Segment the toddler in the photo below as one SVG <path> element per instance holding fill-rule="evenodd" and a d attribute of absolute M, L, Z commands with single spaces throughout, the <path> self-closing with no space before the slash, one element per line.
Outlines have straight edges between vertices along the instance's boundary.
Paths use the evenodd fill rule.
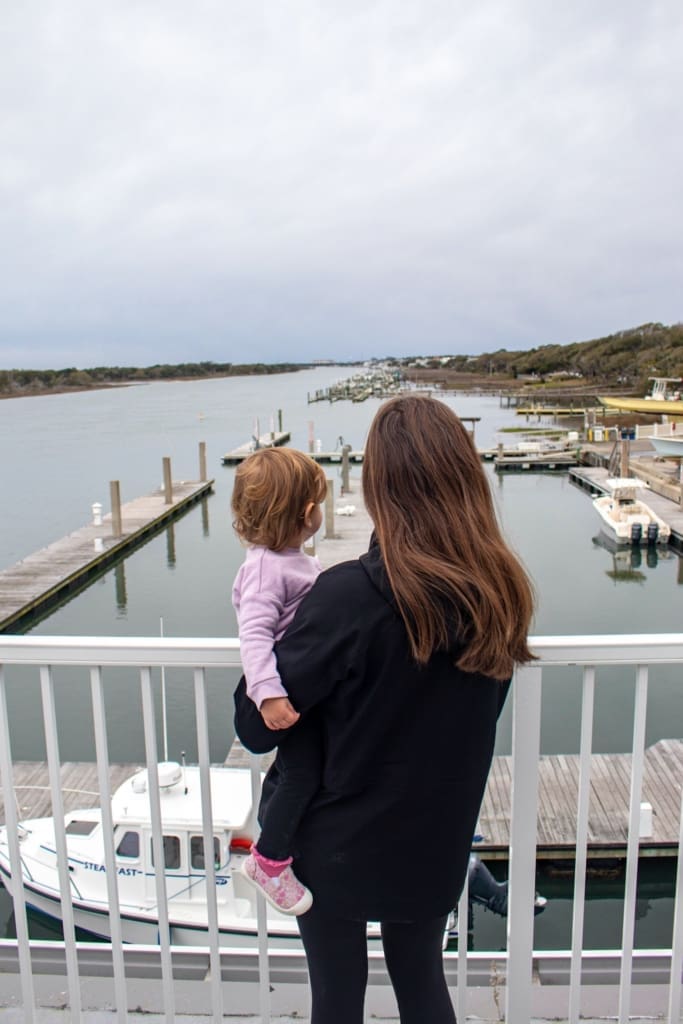
<path fill-rule="evenodd" d="M 310 456 L 290 448 L 261 448 L 242 462 L 236 472 L 232 499 L 233 525 L 239 537 L 250 546 L 233 585 L 232 598 L 237 615 L 241 653 L 247 691 L 270 730 L 287 729 L 301 717 L 290 702 L 279 677 L 274 647 L 292 621 L 299 603 L 312 586 L 322 568 L 317 559 L 304 553 L 301 546 L 319 529 L 322 519 L 321 503 L 326 495 L 326 478 L 320 466 Z M 285 736 L 279 746 L 283 773 L 264 813 L 259 838 L 242 866 L 243 875 L 282 913 L 298 915 L 306 912 L 312 904 L 311 892 L 298 880 L 290 868 L 292 842 L 302 814 L 320 784 L 320 739 L 313 730 L 303 744 L 304 722 L 300 725 L 295 757 L 289 755 Z"/>

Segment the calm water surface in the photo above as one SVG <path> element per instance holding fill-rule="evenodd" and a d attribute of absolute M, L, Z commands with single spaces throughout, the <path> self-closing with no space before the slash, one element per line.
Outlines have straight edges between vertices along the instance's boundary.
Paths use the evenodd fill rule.
<path fill-rule="evenodd" d="M 124 502 L 157 488 L 162 480 L 162 457 L 171 456 L 175 479 L 197 479 L 199 441 L 206 441 L 210 475 L 214 477 L 216 493 L 32 628 L 46 635 L 154 635 L 163 623 L 165 635 L 230 636 L 237 634 L 229 587 L 243 555 L 230 526 L 229 501 L 234 470 L 221 465 L 220 455 L 248 439 L 256 417 L 264 433 L 280 408 L 294 445 L 307 450 L 311 420 L 324 449 L 334 448 L 340 438 L 360 449 L 379 402 L 307 404 L 307 394 L 350 374 L 346 369 L 328 368 L 277 376 L 168 383 L 0 402 L 0 464 L 5 494 L 0 535 L 0 566 L 5 567 L 89 521 L 92 501 L 109 507 L 109 480 L 119 479 Z M 582 634 L 680 631 L 683 570 L 678 554 L 668 551 L 634 560 L 629 552 L 616 556 L 593 541 L 599 530 L 589 497 L 562 475 L 497 475 L 487 466 L 504 531 L 530 571 L 538 594 L 536 634 Z M 106 676 L 110 754 L 113 760 L 138 762 L 144 757 L 139 690 L 135 674 L 120 669 Z M 634 672 L 606 670 L 598 675 L 594 750 L 624 751 L 631 747 Z M 543 749 L 547 752 L 574 752 L 579 738 L 579 676 L 574 670 L 559 670 L 549 676 L 544 690 Z M 63 761 L 94 758 L 87 672 L 74 671 L 59 674 L 60 751 Z M 45 757 L 38 683 L 33 672 L 8 670 L 14 759 L 40 760 Z M 653 673 L 648 707 L 647 740 L 683 735 L 683 704 L 676 672 L 665 668 Z M 189 678 L 167 673 L 169 757 L 193 756 L 194 709 Z M 498 399 L 457 395 L 444 398 L 462 416 L 479 416 L 475 438 L 480 447 L 496 444 L 501 426 L 520 424 L 512 411 L 500 409 Z M 210 675 L 212 755 L 222 759 L 232 738 L 231 695 L 236 679 L 227 672 Z M 638 923 L 649 939 L 659 917 L 670 918 L 670 899 L 659 894 Z M 562 917 L 559 898 L 537 922 L 545 945 L 553 944 Z M 509 709 L 500 729 L 498 753 L 509 750 Z M 481 928 L 494 944 L 498 924 L 490 913 Z M 595 935 L 601 935 L 604 907 L 596 913 Z M 614 943 L 614 925 L 607 928 L 603 944 Z"/>

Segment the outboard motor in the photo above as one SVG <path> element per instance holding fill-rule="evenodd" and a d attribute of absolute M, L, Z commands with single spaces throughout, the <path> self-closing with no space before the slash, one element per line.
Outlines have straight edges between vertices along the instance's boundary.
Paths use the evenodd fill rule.
<path fill-rule="evenodd" d="M 468 872 L 468 931 L 472 931 L 474 924 L 472 909 L 474 904 L 480 905 L 502 917 L 506 917 L 508 908 L 508 881 L 498 882 L 477 855 L 472 854 L 469 861 Z M 547 904 L 547 899 L 536 892 L 534 899 L 534 915 L 542 913 Z M 452 936 L 457 935 L 457 928 L 449 924 L 449 931 Z"/>
<path fill-rule="evenodd" d="M 631 526 L 631 542 L 633 546 L 640 545 L 642 537 L 642 524 L 638 523 L 633 523 Z"/>
<path fill-rule="evenodd" d="M 648 546 L 656 544 L 658 539 L 659 527 L 657 523 L 652 522 L 648 524 L 647 531 L 647 542 Z"/>

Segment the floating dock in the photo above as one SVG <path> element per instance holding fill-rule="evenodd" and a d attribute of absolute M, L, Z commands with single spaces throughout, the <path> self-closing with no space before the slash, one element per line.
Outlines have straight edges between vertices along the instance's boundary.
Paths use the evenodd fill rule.
<path fill-rule="evenodd" d="M 0 572 L 0 632 L 16 632 L 38 614 L 57 604 L 69 594 L 78 591 L 119 558 L 162 529 L 211 492 L 214 480 L 200 482 L 173 482 L 170 502 L 166 501 L 165 488 L 121 505 L 119 535 L 114 535 L 111 514 L 103 515 L 101 525 L 87 525 L 31 555 L 11 567 Z"/>
<path fill-rule="evenodd" d="M 540 418 L 549 416 L 558 417 L 583 417 L 588 411 L 588 407 L 580 406 L 575 407 L 571 406 L 521 406 L 516 408 L 516 415 L 530 417 L 535 416 Z"/>
<path fill-rule="evenodd" d="M 612 754 L 591 755 L 589 819 L 588 824 L 588 858 L 593 859 L 624 859 L 627 853 L 631 766 L 631 754 Z M 537 858 L 542 859 L 574 858 L 576 843 L 576 814 L 578 797 L 579 755 L 543 755 L 539 761 L 539 806 L 537 826 Z M 639 847 L 639 857 L 675 856 L 678 850 L 681 779 L 683 775 L 683 739 L 659 740 L 645 751 L 642 799 L 653 807 L 653 835 L 641 837 Z M 511 757 L 497 756 L 493 760 L 479 820 L 483 841 L 477 844 L 477 851 L 487 859 L 507 859 L 510 833 Z"/>
<path fill-rule="evenodd" d="M 544 452 L 509 455 L 504 454 L 493 459 L 495 470 L 497 472 L 553 471 L 564 471 L 578 463 L 575 453 L 568 451 L 557 450 Z"/>
<path fill-rule="evenodd" d="M 591 790 L 588 827 L 588 855 L 590 859 L 624 859 L 627 852 L 631 756 L 626 754 L 593 754 L 591 760 Z M 544 860 L 573 859 L 575 852 L 579 759 L 577 755 L 548 755 L 540 757 L 539 802 L 537 833 L 537 858 Z M 678 811 L 680 804 L 680 781 L 683 776 L 683 740 L 671 739 L 657 742 L 646 750 L 642 797 L 653 807 L 653 835 L 640 838 L 640 857 L 675 856 L 678 846 Z M 511 792 L 511 757 L 497 756 L 493 760 L 479 819 L 479 830 L 484 839 L 476 844 L 476 850 L 486 860 L 507 859 L 509 855 Z M 14 762 L 14 790 L 21 819 L 50 816 L 52 812 L 47 763 L 42 762 Z M 88 762 L 69 762 L 61 765 L 60 776 L 65 811 L 100 805 L 96 764 Z M 113 791 L 141 766 L 131 764 L 111 764 L 110 783 Z M 246 752 L 236 740 L 225 762 L 231 767 L 245 767 L 249 762 Z M 0 792 L 0 821 L 4 821 L 4 794 Z"/>
<path fill-rule="evenodd" d="M 287 431 L 272 431 L 257 438 L 253 438 L 242 445 L 226 453 L 222 458 L 223 465 L 234 465 L 239 463 L 245 459 L 255 451 L 261 449 L 281 446 L 290 441 L 291 433 Z"/>
<path fill-rule="evenodd" d="M 329 452 L 315 451 L 309 453 L 314 460 L 321 464 L 341 464 L 343 460 L 343 453 L 339 450 Z M 348 459 L 350 463 L 361 464 L 364 458 L 364 450 L 348 451 Z"/>

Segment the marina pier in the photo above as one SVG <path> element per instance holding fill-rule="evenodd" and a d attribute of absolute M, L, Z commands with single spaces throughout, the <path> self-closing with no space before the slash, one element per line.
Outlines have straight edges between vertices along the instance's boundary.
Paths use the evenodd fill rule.
<path fill-rule="evenodd" d="M 163 459 L 164 484 L 162 488 L 121 505 L 119 481 L 111 481 L 110 488 L 112 511 L 103 515 L 100 503 L 93 504 L 93 521 L 0 572 L 0 632 L 18 631 L 38 615 L 53 607 L 67 596 L 80 590 L 120 558 L 168 525 L 212 492 L 214 481 L 206 479 L 205 449 L 200 445 L 200 481 L 172 481 L 170 459 Z"/>

